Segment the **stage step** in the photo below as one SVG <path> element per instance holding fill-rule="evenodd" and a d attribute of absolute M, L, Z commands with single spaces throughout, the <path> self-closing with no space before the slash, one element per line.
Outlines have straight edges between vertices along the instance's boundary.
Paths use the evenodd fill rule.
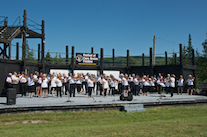
<path fill-rule="evenodd" d="M 143 105 L 144 104 L 133 104 L 129 105 L 124 105 L 122 109 L 122 111 L 126 111 L 127 113 L 130 112 L 143 111 L 145 111 L 146 110 Z"/>

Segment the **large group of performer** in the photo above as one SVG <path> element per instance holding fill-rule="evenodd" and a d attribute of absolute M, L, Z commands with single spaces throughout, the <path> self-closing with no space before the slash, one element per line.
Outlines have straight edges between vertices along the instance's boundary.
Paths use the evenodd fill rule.
<path fill-rule="evenodd" d="M 112 74 L 108 76 L 109 75 L 101 74 L 97 73 L 96 75 L 87 73 L 86 75 L 81 73 L 75 74 L 70 73 L 66 74 L 54 73 L 45 74 L 37 72 L 33 74 L 31 73 L 28 77 L 23 71 L 20 75 L 15 72 L 14 73 L 10 73 L 6 79 L 6 88 L 18 88 L 18 85 L 20 85 L 20 89 L 22 96 L 26 96 L 27 92 L 30 99 L 35 95 L 36 97 L 40 97 L 47 98 L 49 93 L 53 96 L 58 98 L 58 97 L 62 98 L 63 93 L 65 95 L 69 94 L 70 97 L 74 97 L 78 94 L 83 94 L 88 95 L 89 98 L 92 97 L 92 91 L 98 96 L 115 96 L 115 93 L 123 93 L 124 91 L 131 92 L 134 96 L 145 95 L 150 94 L 154 92 L 158 92 L 159 94 L 166 93 L 171 93 L 171 97 L 173 97 L 173 94 L 176 90 L 178 95 L 183 93 L 184 82 L 186 82 L 188 86 L 187 91 L 187 95 L 192 95 L 193 93 L 194 82 L 195 78 L 191 75 L 189 75 L 188 79 L 184 80 L 182 74 L 176 81 L 176 76 L 173 74 L 168 74 L 164 78 L 160 72 L 158 76 L 152 76 L 146 75 L 140 76 L 133 74 L 120 74 L 118 78 L 115 78 Z"/>

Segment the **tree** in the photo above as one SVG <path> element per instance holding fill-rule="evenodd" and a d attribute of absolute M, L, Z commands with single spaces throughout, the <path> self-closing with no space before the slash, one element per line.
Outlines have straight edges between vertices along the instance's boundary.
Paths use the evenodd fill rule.
<path fill-rule="evenodd" d="M 45 61 L 49 63 L 51 63 L 52 59 L 52 58 L 50 54 L 49 49 L 48 52 L 46 54 Z"/>
<path fill-rule="evenodd" d="M 35 59 L 35 55 L 34 50 L 29 48 L 29 45 L 27 40 L 26 45 L 26 60 L 29 61 L 34 61 Z"/>
<path fill-rule="evenodd" d="M 191 34 L 189 34 L 188 46 L 185 46 L 184 44 L 183 51 L 183 64 L 186 65 L 192 65 L 192 48 L 193 50 L 192 41 Z"/>
<path fill-rule="evenodd" d="M 196 72 L 198 79 L 198 83 L 201 82 L 206 82 L 207 84 L 207 70 L 206 72 L 207 64 L 207 40 L 206 38 L 205 42 L 202 43 L 203 47 L 202 54 L 198 54 L 196 61 Z"/>

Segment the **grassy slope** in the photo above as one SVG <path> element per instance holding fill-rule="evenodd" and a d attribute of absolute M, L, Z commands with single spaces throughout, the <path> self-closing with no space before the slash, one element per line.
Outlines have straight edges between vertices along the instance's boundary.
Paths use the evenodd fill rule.
<path fill-rule="evenodd" d="M 0 115 L 0 134 L 2 137 L 7 136 L 207 136 L 207 106 L 205 105 L 203 106 L 179 107 L 172 107 L 158 108 L 148 109 L 144 112 L 138 112 L 128 113 L 117 111 L 80 112 L 48 113 L 25 114 L 5 115 Z M 26 124 L 21 123 L 25 120 L 42 120 L 46 122 L 34 124 L 30 122 Z M 4 125 L 5 122 L 10 122 L 15 121 L 18 123 L 11 125 Z"/>

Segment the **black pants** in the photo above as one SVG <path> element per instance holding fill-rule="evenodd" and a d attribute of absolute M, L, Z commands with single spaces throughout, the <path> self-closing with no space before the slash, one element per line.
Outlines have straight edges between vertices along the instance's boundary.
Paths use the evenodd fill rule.
<path fill-rule="evenodd" d="M 98 91 L 100 91 L 100 82 L 97 82 L 96 85 L 96 95 L 98 95 Z"/>
<path fill-rule="evenodd" d="M 81 84 L 76 84 L 78 94 L 79 92 L 80 94 L 81 88 Z"/>
<path fill-rule="evenodd" d="M 143 93 L 147 93 L 149 90 L 150 86 L 143 86 Z"/>
<path fill-rule="evenodd" d="M 157 86 L 158 90 L 158 94 L 160 94 L 162 89 L 162 86 L 160 85 Z"/>
<path fill-rule="evenodd" d="M 74 98 L 75 96 L 75 84 L 70 84 L 70 97 L 72 97 L 72 93 Z"/>
<path fill-rule="evenodd" d="M 115 89 L 115 87 L 111 87 L 111 89 L 110 89 L 112 93 L 112 95 L 114 95 Z"/>
<path fill-rule="evenodd" d="M 139 85 L 135 85 L 135 96 L 138 95 L 139 95 L 139 91 L 140 89 Z"/>
<path fill-rule="evenodd" d="M 104 95 L 105 97 L 107 93 L 107 89 L 104 89 Z"/>
<path fill-rule="evenodd" d="M 22 96 L 25 95 L 26 97 L 26 87 L 27 87 L 26 83 L 20 83 L 20 87 L 22 95 Z"/>
<path fill-rule="evenodd" d="M 122 93 L 123 92 L 122 83 L 119 83 L 118 86 L 119 93 Z"/>
<path fill-rule="evenodd" d="M 92 91 L 93 87 L 88 87 L 88 95 L 90 98 Z"/>
<path fill-rule="evenodd" d="M 135 87 L 134 82 L 130 82 L 130 85 L 131 93 L 135 94 Z"/>
<path fill-rule="evenodd" d="M 58 96 L 58 92 L 60 95 L 61 98 L 62 96 L 61 91 L 61 87 L 57 87 L 57 98 Z"/>
<path fill-rule="evenodd" d="M 100 84 L 100 95 L 102 95 L 103 89 L 103 84 Z"/>
<path fill-rule="evenodd" d="M 65 95 L 67 95 L 67 93 L 69 90 L 69 83 L 68 81 L 65 85 Z"/>
<path fill-rule="evenodd" d="M 168 87 L 170 88 L 171 96 L 172 98 L 174 91 L 174 87 Z"/>

